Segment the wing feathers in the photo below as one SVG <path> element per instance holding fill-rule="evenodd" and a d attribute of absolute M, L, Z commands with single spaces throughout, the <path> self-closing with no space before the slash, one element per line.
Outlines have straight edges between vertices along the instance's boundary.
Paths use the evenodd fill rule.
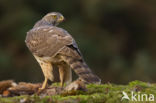
<path fill-rule="evenodd" d="M 27 33 L 26 42 L 26 43 L 28 47 L 32 53 L 38 56 L 54 56 L 58 51 L 64 47 L 64 46 L 69 45 L 73 43 L 73 39 L 72 38 L 66 31 L 62 29 L 57 27 L 43 26 L 44 27 L 39 27 L 32 29 Z"/>

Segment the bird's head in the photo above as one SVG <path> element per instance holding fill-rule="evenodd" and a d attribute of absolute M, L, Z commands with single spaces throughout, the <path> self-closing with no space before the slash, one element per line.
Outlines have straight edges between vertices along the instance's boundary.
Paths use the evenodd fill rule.
<path fill-rule="evenodd" d="M 62 22 L 63 20 L 64 22 L 64 17 L 61 13 L 57 12 L 52 12 L 47 14 L 41 19 L 47 22 L 49 24 L 51 24 L 55 26 Z"/>

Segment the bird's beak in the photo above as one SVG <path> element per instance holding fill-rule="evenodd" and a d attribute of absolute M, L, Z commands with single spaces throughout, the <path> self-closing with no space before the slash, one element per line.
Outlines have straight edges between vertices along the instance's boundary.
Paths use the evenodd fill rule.
<path fill-rule="evenodd" d="M 60 22 L 64 21 L 66 19 L 62 16 L 57 20 Z"/>

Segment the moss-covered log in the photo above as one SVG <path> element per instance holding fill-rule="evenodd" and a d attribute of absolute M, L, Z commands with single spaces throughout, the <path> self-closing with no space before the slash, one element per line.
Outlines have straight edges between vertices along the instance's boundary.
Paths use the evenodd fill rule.
<path fill-rule="evenodd" d="M 155 96 L 156 96 L 156 84 L 152 84 L 139 81 L 135 81 L 131 82 L 127 85 L 118 85 L 109 83 L 100 85 L 95 85 L 93 84 L 87 85 L 87 91 L 77 91 L 65 92 L 58 95 L 48 96 L 27 95 L 18 96 L 12 97 L 0 97 L 0 103 L 152 103 L 156 103 L 156 99 L 154 97 L 154 102 L 149 101 L 149 96 L 151 94 Z M 147 99 L 148 101 L 146 101 L 146 97 L 144 96 L 145 97 L 139 100 L 141 101 L 134 101 L 131 100 L 131 94 L 132 90 L 135 94 L 139 94 L 137 95 L 136 96 L 137 100 L 138 100 L 138 95 L 140 95 L 140 98 L 142 94 L 147 94 Z M 130 98 L 130 100 L 124 99 L 121 101 L 122 96 L 123 97 L 123 91 L 128 94 L 128 95 Z M 143 99 L 143 101 L 142 102 L 141 100 Z M 152 99 L 151 97 L 150 99 Z M 56 87 L 56 84 L 55 85 Z"/>

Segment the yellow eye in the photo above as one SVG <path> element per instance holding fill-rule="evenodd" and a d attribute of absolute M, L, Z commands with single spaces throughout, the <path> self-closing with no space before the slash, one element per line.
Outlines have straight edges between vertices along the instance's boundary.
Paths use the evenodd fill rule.
<path fill-rule="evenodd" d="M 52 18 L 56 19 L 58 17 L 56 15 L 52 15 Z"/>

